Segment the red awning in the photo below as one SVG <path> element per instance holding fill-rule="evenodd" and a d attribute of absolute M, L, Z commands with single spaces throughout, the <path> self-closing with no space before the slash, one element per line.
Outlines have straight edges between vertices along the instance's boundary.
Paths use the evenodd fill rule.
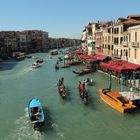
<path fill-rule="evenodd" d="M 99 54 L 96 54 L 96 60 L 103 60 L 107 58 L 108 56 L 103 55 Z"/>
<path fill-rule="evenodd" d="M 80 59 L 81 58 L 88 60 L 103 60 L 109 56 L 107 56 L 99 54 L 94 54 L 92 55 L 80 55 Z"/>
<path fill-rule="evenodd" d="M 137 71 L 135 70 L 140 70 L 140 65 L 132 63 L 126 61 L 126 66 L 130 68 L 131 69 Z"/>
<path fill-rule="evenodd" d="M 78 57 L 85 59 L 89 59 L 93 60 L 94 59 L 93 55 L 88 55 L 84 54 L 86 55 L 81 55 Z"/>
<path fill-rule="evenodd" d="M 122 60 L 113 58 L 113 59 L 108 62 L 109 63 L 102 62 L 101 61 L 100 66 L 108 69 L 111 70 L 118 72 L 121 72 L 131 70 L 136 70 L 140 69 L 140 65 L 135 64 Z"/>

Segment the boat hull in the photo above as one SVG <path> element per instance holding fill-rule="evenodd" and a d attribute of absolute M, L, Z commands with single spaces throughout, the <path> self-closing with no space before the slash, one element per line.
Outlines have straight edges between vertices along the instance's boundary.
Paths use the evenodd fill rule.
<path fill-rule="evenodd" d="M 58 91 L 60 95 L 63 99 L 66 98 L 67 93 L 66 92 L 65 86 L 63 85 L 58 85 Z"/>
<path fill-rule="evenodd" d="M 109 105 L 115 109 L 123 113 L 127 112 L 131 112 L 136 109 L 136 106 L 134 105 L 133 104 L 131 101 L 124 97 L 119 94 L 119 92 L 114 92 L 107 90 L 106 93 L 103 93 L 103 90 L 100 89 L 98 92 L 102 100 L 104 101 Z"/>
<path fill-rule="evenodd" d="M 31 123 L 34 128 L 38 127 L 38 128 L 44 125 L 45 119 L 44 112 L 42 108 L 41 104 L 39 100 L 35 98 L 33 98 L 29 101 L 28 106 L 28 112 Z"/>

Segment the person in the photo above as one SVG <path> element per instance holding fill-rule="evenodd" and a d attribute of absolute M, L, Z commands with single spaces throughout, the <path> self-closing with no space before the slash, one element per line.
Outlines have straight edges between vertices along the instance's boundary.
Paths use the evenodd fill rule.
<path fill-rule="evenodd" d="M 62 85 L 63 84 L 64 78 L 62 76 L 61 81 Z"/>
<path fill-rule="evenodd" d="M 58 86 L 60 86 L 62 82 L 61 81 L 59 78 L 59 82 Z"/>
<path fill-rule="evenodd" d="M 87 83 L 91 81 L 90 80 L 88 77 L 86 81 Z"/>
<path fill-rule="evenodd" d="M 83 91 L 85 88 L 85 82 L 83 82 Z"/>
<path fill-rule="evenodd" d="M 87 101 L 88 97 L 88 94 L 86 89 L 84 89 L 83 92 L 82 100 L 83 99 L 85 98 Z"/>
<path fill-rule="evenodd" d="M 83 90 L 83 83 L 79 82 L 79 86 L 80 90 Z"/>

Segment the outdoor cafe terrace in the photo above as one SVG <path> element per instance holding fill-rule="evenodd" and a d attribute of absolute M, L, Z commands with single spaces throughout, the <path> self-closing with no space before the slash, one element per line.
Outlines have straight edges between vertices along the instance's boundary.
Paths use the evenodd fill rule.
<path fill-rule="evenodd" d="M 94 54 L 88 55 L 83 53 L 83 51 L 77 51 L 77 55 L 78 53 L 79 58 L 89 61 L 95 60 L 96 61 L 100 61 L 99 66 L 102 68 L 106 68 L 108 70 L 116 72 L 121 73 L 125 71 L 140 71 L 140 65 L 128 62 L 129 61 L 121 60 L 116 58 L 112 58 L 108 59 L 108 61 L 107 62 L 103 61 L 109 57 L 109 56 L 104 55 L 100 54 Z"/>

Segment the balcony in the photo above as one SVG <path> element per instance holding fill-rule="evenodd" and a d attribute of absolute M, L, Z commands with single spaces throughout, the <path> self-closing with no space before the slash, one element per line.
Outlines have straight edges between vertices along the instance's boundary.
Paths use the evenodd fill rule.
<path fill-rule="evenodd" d="M 124 41 L 122 43 L 123 46 L 128 47 L 128 42 Z"/>
<path fill-rule="evenodd" d="M 140 43 L 138 42 L 131 42 L 131 46 L 135 48 L 139 48 L 140 47 Z"/>

